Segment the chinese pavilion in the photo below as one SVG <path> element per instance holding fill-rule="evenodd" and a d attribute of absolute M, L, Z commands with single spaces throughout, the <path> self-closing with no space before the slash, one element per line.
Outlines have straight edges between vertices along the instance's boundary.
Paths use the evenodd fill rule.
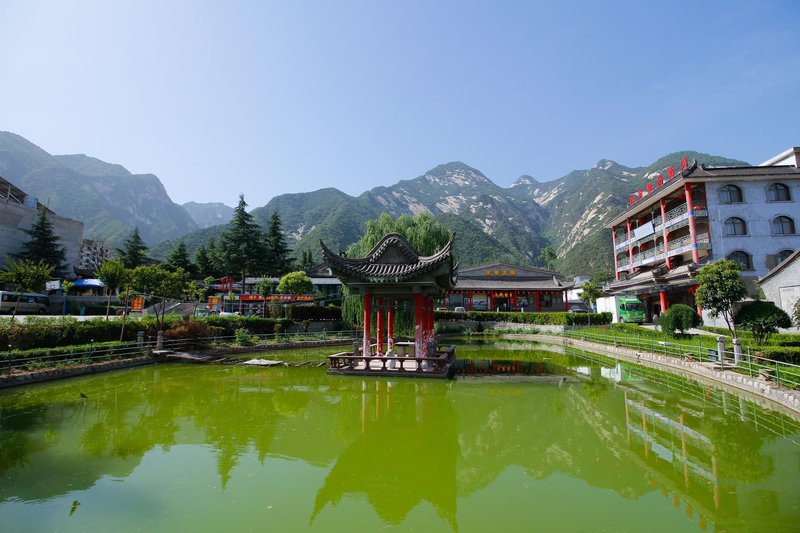
<path fill-rule="evenodd" d="M 434 301 L 456 285 L 457 267 L 451 252 L 453 240 L 430 256 L 422 256 L 401 234 L 391 233 L 384 236 L 365 257 L 357 259 L 334 253 L 320 242 L 325 260 L 331 270 L 352 293 L 363 296 L 363 334 L 360 346 L 356 345 L 352 353 L 343 353 L 330 356 L 329 373 L 392 375 L 423 375 L 427 377 L 452 377 L 454 370 L 454 346 L 443 352 L 436 349 L 434 338 Z M 414 342 L 396 343 L 394 337 L 395 312 L 399 307 L 414 305 Z M 372 344 L 372 322 L 375 315 L 375 343 Z"/>

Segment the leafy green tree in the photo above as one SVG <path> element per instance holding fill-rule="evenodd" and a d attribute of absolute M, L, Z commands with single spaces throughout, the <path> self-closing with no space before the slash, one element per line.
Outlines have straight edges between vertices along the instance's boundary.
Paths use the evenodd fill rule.
<path fill-rule="evenodd" d="M 713 318 L 722 315 L 732 335 L 736 339 L 736 327 L 733 315 L 734 306 L 747 296 L 747 288 L 741 276 L 741 268 L 738 262 L 728 260 L 719 260 L 708 264 L 701 268 L 695 279 L 699 284 L 695 296 L 697 303 L 704 309 L 708 310 Z"/>
<path fill-rule="evenodd" d="M 582 291 L 579 295 L 579 298 L 593 310 L 595 303 L 597 299 L 603 296 L 603 291 L 599 289 L 595 283 L 590 280 L 585 282 L 582 286 Z"/>
<path fill-rule="evenodd" d="M 539 259 L 545 267 L 549 270 L 553 270 L 557 259 L 557 255 L 554 249 L 549 246 L 545 246 L 541 251 L 539 255 Z"/>
<path fill-rule="evenodd" d="M 70 281 L 62 281 L 61 286 L 63 293 L 64 300 L 63 301 L 62 315 L 66 315 L 68 307 L 68 297 L 70 292 L 74 287 L 75 283 Z"/>
<path fill-rule="evenodd" d="M 291 294 L 296 296 L 298 295 L 311 293 L 313 289 L 312 281 L 306 273 L 302 271 L 295 272 L 291 272 L 283 276 L 278 284 L 277 291 L 282 294 Z"/>
<path fill-rule="evenodd" d="M 64 274 L 65 251 L 64 247 L 59 245 L 59 238 L 54 234 L 52 222 L 48 219 L 46 209 L 39 207 L 37 219 L 31 228 L 23 231 L 31 238 L 22 245 L 22 252 L 13 255 L 18 259 L 26 259 L 34 263 L 42 262 L 52 267 L 54 276 L 60 276 Z"/>
<path fill-rule="evenodd" d="M 266 270 L 267 275 L 274 276 L 280 276 L 290 271 L 293 267 L 288 246 L 284 234 L 281 221 L 276 211 L 273 211 L 271 216 L 268 230 L 265 238 L 267 259 Z"/>
<path fill-rule="evenodd" d="M 238 276 L 243 281 L 248 274 L 253 275 L 263 272 L 263 260 L 265 256 L 265 249 L 260 228 L 254 220 L 252 215 L 246 211 L 247 204 L 244 199 L 244 195 L 240 195 L 238 204 L 235 209 L 233 217 L 221 237 L 219 248 L 219 254 L 222 260 L 224 273 Z"/>
<path fill-rule="evenodd" d="M 16 260 L 8 258 L 6 269 L 0 273 L 0 281 L 14 286 L 15 290 L 20 292 L 17 298 L 16 304 L 12 313 L 11 320 L 13 323 L 15 317 L 17 308 L 23 292 L 41 292 L 46 287 L 46 282 L 52 278 L 53 267 L 40 259 L 37 263 L 27 259 L 22 259 Z"/>
<path fill-rule="evenodd" d="M 181 269 L 171 271 L 159 265 L 139 266 L 132 273 L 132 286 L 138 292 L 160 301 L 160 309 L 156 314 L 156 324 L 158 329 L 163 329 L 167 303 L 171 299 L 179 299 L 185 294 L 188 277 L 187 273 Z"/>
<path fill-rule="evenodd" d="M 105 319 L 108 320 L 109 316 L 110 304 L 112 296 L 127 280 L 130 275 L 130 271 L 124 265 L 121 259 L 104 261 L 100 266 L 95 273 L 96 277 L 102 281 L 106 286 L 107 303 Z"/>
<path fill-rule="evenodd" d="M 132 269 L 144 264 L 147 259 L 147 254 L 148 248 L 141 237 L 139 231 L 138 227 L 135 227 L 130 236 L 126 240 L 122 249 L 116 249 L 118 257 L 126 268 Z"/>
<path fill-rule="evenodd" d="M 751 331 L 753 335 L 755 343 L 760 346 L 767 341 L 771 335 L 778 332 L 778 328 L 786 328 L 791 327 L 791 319 L 787 313 L 770 301 L 755 301 L 743 305 L 740 310 L 736 313 L 735 319 L 735 323 L 743 329 Z"/>
<path fill-rule="evenodd" d="M 702 325 L 702 319 L 692 307 L 684 304 L 675 304 L 668 307 L 666 311 L 660 316 L 659 323 L 663 331 L 674 337 L 676 331 L 683 335 L 692 328 Z"/>
<path fill-rule="evenodd" d="M 190 260 L 187 248 L 183 240 L 181 240 L 176 246 L 165 263 L 165 266 L 169 269 L 174 271 L 180 268 L 187 272 L 190 276 L 195 274 L 196 270 L 195 266 Z"/>

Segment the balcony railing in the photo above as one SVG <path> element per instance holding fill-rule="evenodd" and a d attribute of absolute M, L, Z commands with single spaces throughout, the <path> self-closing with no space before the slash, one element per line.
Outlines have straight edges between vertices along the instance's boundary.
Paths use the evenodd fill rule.
<path fill-rule="evenodd" d="M 666 260 L 666 257 L 686 252 L 686 248 L 691 246 L 691 235 L 686 235 L 679 238 L 668 241 L 669 251 L 667 252 L 664 245 L 660 244 L 655 247 L 633 255 L 632 262 L 625 258 L 621 259 L 617 258 L 617 269 L 622 270 L 629 266 L 640 266 L 646 264 L 650 264 L 660 260 Z M 697 243 L 699 248 L 707 248 L 710 241 L 709 233 L 702 233 L 697 235 Z"/>

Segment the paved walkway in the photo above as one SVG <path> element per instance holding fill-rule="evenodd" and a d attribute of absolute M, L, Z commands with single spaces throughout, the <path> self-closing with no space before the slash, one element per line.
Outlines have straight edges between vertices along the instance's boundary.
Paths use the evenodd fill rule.
<path fill-rule="evenodd" d="M 627 348 L 602 344 L 565 337 L 546 335 L 519 335 L 527 339 L 559 345 L 569 346 L 603 354 L 622 361 L 640 364 L 711 381 L 746 393 L 752 397 L 767 400 L 772 403 L 785 408 L 795 416 L 800 415 L 800 391 L 784 388 L 773 382 L 728 370 L 723 370 L 707 363 L 690 360 L 684 360 L 655 353 L 641 352 Z"/>

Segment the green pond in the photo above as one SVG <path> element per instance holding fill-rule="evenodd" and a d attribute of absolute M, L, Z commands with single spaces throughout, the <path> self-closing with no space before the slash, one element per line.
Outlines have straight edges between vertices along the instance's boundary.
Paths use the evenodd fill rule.
<path fill-rule="evenodd" d="M 707 385 L 581 352 L 558 353 L 530 343 L 492 342 L 458 346 L 461 372 L 455 381 L 327 376 L 324 368 L 163 364 L 0 391 L 0 531 L 381 531 L 386 529 L 422 531 L 797 531 L 800 523 L 800 425 L 795 419 Z"/>

